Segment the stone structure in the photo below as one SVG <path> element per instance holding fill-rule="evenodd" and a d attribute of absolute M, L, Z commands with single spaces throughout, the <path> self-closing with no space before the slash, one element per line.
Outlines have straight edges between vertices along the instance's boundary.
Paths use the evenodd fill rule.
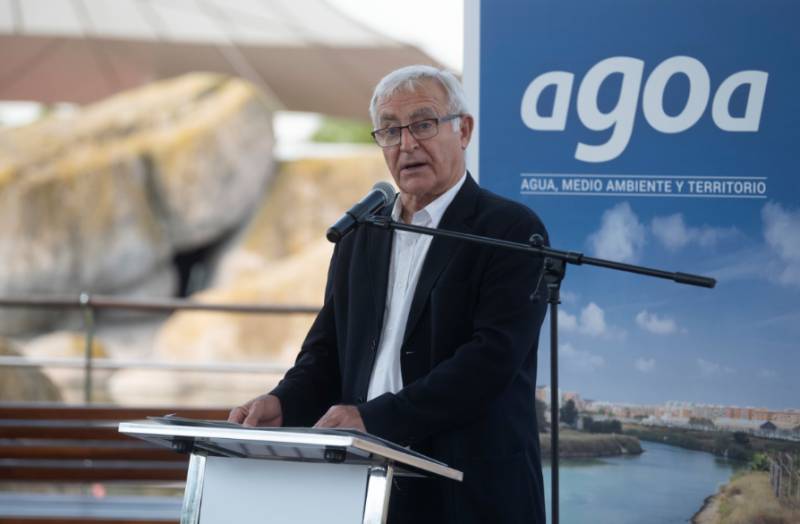
<path fill-rule="evenodd" d="M 57 386 L 39 367 L 18 368 L 14 367 L 0 367 L 0 402 L 47 401 L 60 401 L 62 397 Z M 21 355 L 8 340 L 0 338 L 0 356 L 9 356 L 16 357 Z"/>
<path fill-rule="evenodd" d="M 373 155 L 342 159 L 306 159 L 284 165 L 276 175 L 257 213 L 241 237 L 220 261 L 214 286 L 192 298 L 202 301 L 216 303 L 286 304 L 319 306 L 322 300 L 329 261 L 334 246 L 324 238 L 325 229 L 379 180 L 388 180 L 389 176 L 378 150 Z M 179 312 L 170 317 L 155 337 L 152 359 L 185 362 L 270 362 L 288 365 L 293 359 L 313 319 L 313 315 L 248 315 L 190 312 Z M 110 381 L 111 395 L 115 400 L 136 403 L 189 403 L 205 405 L 232 405 L 266 389 L 279 378 L 279 374 L 266 376 L 252 375 L 232 376 L 224 374 L 159 373 L 156 379 L 150 370 L 128 370 L 117 373 Z"/>
<path fill-rule="evenodd" d="M 271 171 L 272 139 L 272 104 L 252 86 L 244 81 L 210 74 L 191 74 L 130 91 L 84 108 L 69 117 L 48 117 L 23 128 L 0 131 L 0 274 L 0 295 L 76 294 L 80 291 L 131 295 L 144 287 L 149 297 L 173 295 L 175 282 L 170 270 L 174 254 L 211 243 L 246 221 L 259 201 Z M 18 333 L 52 323 L 51 311 L 0 311 L 0 333 Z"/>

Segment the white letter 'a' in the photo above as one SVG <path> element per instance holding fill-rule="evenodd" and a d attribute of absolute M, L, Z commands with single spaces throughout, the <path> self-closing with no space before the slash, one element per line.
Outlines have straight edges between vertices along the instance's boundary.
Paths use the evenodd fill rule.
<path fill-rule="evenodd" d="M 568 72 L 554 71 L 537 76 L 528 86 L 523 96 L 520 110 L 523 123 L 530 129 L 544 131 L 563 131 L 566 127 L 566 121 L 574 74 Z M 543 90 L 550 85 L 555 86 L 555 94 L 551 116 L 543 116 L 538 113 L 537 107 L 539 98 Z"/>
<path fill-rule="evenodd" d="M 745 132 L 756 132 L 759 128 L 768 77 L 767 72 L 751 70 L 735 73 L 722 82 L 714 97 L 712 105 L 712 118 L 716 125 L 724 131 Z M 741 118 L 730 115 L 729 109 L 730 99 L 734 91 L 743 84 L 749 84 L 749 89 L 745 113 Z"/>
<path fill-rule="evenodd" d="M 632 133 L 644 66 L 644 61 L 631 57 L 612 57 L 599 62 L 588 71 L 580 85 L 577 98 L 577 112 L 582 123 L 590 130 L 599 131 L 614 128 L 611 136 L 606 143 L 599 145 L 592 145 L 579 142 L 575 152 L 575 158 L 585 162 L 605 162 L 618 157 L 626 148 Z M 614 108 L 606 113 L 601 112 L 598 106 L 598 93 L 603 82 L 612 74 L 622 74 L 622 81 L 618 99 Z"/>

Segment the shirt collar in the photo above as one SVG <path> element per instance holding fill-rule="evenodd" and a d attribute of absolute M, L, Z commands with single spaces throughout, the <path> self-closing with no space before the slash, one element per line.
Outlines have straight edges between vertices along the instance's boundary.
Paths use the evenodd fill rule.
<path fill-rule="evenodd" d="M 466 180 L 466 171 L 457 183 L 421 210 L 417 211 L 412 217 L 412 224 L 423 224 L 428 221 L 430 227 L 436 228 L 441 220 L 445 212 Z M 402 204 L 399 194 L 393 206 L 392 215 L 393 221 L 401 221 Z"/>

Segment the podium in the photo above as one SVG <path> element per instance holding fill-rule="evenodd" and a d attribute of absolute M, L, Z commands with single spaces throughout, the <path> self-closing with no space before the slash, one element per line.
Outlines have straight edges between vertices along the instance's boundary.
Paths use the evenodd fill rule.
<path fill-rule="evenodd" d="M 329 523 L 334 524 L 380 524 L 386 522 L 393 476 L 431 476 L 461 481 L 462 473 L 428 457 L 360 431 L 298 428 L 250 428 L 223 422 L 162 417 L 157 419 L 120 423 L 120 432 L 190 455 L 189 465 L 181 515 L 181 524 L 212 524 L 258 522 L 277 524 Z"/>

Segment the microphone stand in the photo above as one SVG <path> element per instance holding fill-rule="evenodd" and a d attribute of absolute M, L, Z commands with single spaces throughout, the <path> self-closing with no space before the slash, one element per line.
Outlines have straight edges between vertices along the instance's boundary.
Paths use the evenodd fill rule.
<path fill-rule="evenodd" d="M 560 301 L 560 286 L 565 274 L 567 264 L 580 265 L 584 264 L 653 277 L 671 280 L 677 283 L 709 288 L 716 286 L 716 279 L 698 275 L 668 271 L 585 256 L 580 252 L 563 251 L 544 246 L 544 240 L 540 234 L 533 234 L 527 244 L 441 229 L 435 229 L 393 221 L 390 216 L 368 215 L 361 219 L 359 223 L 389 230 L 397 230 L 457 239 L 485 245 L 520 251 L 544 257 L 542 279 L 547 289 L 547 301 L 550 307 L 551 408 L 551 520 L 553 524 L 559 524 L 559 461 L 558 366 L 558 305 Z"/>

